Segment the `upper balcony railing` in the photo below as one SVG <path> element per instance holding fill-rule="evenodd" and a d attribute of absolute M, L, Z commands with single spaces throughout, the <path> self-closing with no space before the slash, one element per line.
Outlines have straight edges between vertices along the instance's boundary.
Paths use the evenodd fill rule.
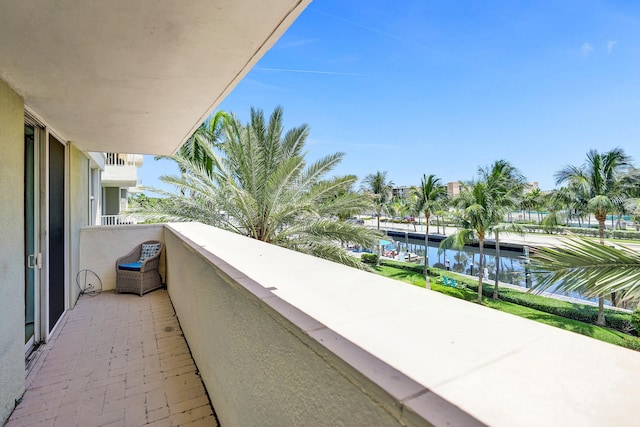
<path fill-rule="evenodd" d="M 133 166 L 138 167 L 142 166 L 142 156 L 138 154 L 109 153 L 105 153 L 105 166 Z"/>
<path fill-rule="evenodd" d="M 101 215 L 100 220 L 100 224 L 104 226 L 105 225 L 131 225 L 139 223 L 136 218 L 129 215 Z"/>

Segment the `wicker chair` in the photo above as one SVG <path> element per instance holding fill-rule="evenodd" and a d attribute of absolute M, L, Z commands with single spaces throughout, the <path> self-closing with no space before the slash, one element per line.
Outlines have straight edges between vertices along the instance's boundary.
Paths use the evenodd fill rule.
<path fill-rule="evenodd" d="M 118 258 L 116 262 L 116 293 L 135 293 L 141 296 L 148 292 L 162 287 L 162 280 L 158 270 L 161 253 L 163 249 L 163 244 L 159 241 L 152 240 L 144 242 L 135 247 L 128 255 Z M 145 259 L 140 260 L 143 252 L 143 245 L 159 245 L 153 255 Z M 154 249 L 154 246 L 148 246 L 144 249 Z"/>

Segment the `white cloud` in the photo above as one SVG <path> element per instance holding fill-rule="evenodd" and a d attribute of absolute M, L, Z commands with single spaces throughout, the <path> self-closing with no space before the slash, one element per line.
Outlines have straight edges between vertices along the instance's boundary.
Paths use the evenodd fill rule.
<path fill-rule="evenodd" d="M 618 44 L 618 41 L 609 41 L 607 44 L 607 54 L 611 54 L 616 44 Z"/>
<path fill-rule="evenodd" d="M 351 76 L 364 77 L 364 75 L 360 74 L 344 72 L 333 71 L 315 70 L 293 69 L 278 68 L 264 67 L 255 67 L 256 70 L 271 71 L 279 72 L 296 73 L 320 74 L 327 75 L 334 75 Z"/>
<path fill-rule="evenodd" d="M 320 40 L 317 38 L 308 38 L 306 39 L 298 39 L 286 42 L 276 44 L 278 48 L 286 48 L 284 49 L 293 48 L 304 47 L 311 44 L 314 44 Z"/>
<path fill-rule="evenodd" d="M 590 43 L 586 42 L 582 44 L 581 49 L 584 57 L 587 57 L 594 49 L 592 45 Z"/>

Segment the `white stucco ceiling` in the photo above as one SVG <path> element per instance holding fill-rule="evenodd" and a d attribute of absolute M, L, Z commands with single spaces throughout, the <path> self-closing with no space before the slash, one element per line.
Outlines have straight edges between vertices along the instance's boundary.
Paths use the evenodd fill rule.
<path fill-rule="evenodd" d="M 24 98 L 26 106 L 63 137 L 88 151 L 107 151 L 150 154 L 172 154 L 284 32 L 311 0 L 107 0 L 103 1 L 69 0 L 46 1 L 36 0 L 0 0 L 0 77 Z"/>

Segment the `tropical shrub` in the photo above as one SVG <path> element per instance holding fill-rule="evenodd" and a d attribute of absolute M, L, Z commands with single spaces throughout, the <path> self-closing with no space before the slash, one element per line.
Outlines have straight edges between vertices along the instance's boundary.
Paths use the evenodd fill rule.
<path fill-rule="evenodd" d="M 631 321 L 630 319 L 631 324 L 638 334 L 639 336 L 640 334 L 640 308 L 637 308 L 631 315 Z"/>
<path fill-rule="evenodd" d="M 361 255 L 361 259 L 364 263 L 373 265 L 377 264 L 378 260 L 378 254 L 373 254 L 365 253 Z"/>
<path fill-rule="evenodd" d="M 516 304 L 570 319 L 592 324 L 595 324 L 598 317 L 598 307 L 582 304 L 578 304 L 533 294 L 505 288 L 499 288 L 499 299 Z M 625 333 L 629 333 L 634 328 L 630 314 L 614 310 L 605 310 L 607 326 Z M 487 297 L 492 297 L 493 288 L 485 284 L 483 287 L 483 295 Z M 477 284 L 468 283 L 468 287 L 477 291 Z"/>

